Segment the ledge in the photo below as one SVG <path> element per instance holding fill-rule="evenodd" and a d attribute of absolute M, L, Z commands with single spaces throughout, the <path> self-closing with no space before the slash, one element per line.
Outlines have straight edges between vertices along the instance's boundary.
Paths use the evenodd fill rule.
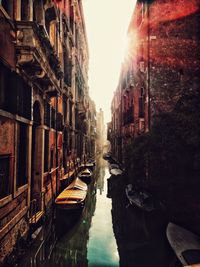
<path fill-rule="evenodd" d="M 1 199 L 0 200 L 0 209 L 2 207 L 11 201 L 12 201 L 12 195 L 11 194 Z"/>

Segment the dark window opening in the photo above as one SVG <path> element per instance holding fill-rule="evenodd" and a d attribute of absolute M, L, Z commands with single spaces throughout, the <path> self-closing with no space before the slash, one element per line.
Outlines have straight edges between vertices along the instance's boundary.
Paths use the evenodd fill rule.
<path fill-rule="evenodd" d="M 143 97 L 139 97 L 139 117 L 142 118 L 144 117 L 144 98 Z"/>
<path fill-rule="evenodd" d="M 51 109 L 51 128 L 55 129 L 56 127 L 56 112 L 54 108 L 52 106 Z"/>
<path fill-rule="evenodd" d="M 139 100 L 139 116 L 140 118 L 144 118 L 144 88 L 141 88 L 141 90 Z"/>
<path fill-rule="evenodd" d="M 54 151 L 55 150 L 51 149 L 50 156 L 50 167 L 51 169 L 54 168 Z"/>
<path fill-rule="evenodd" d="M 21 3 L 21 20 L 26 20 L 24 21 L 28 20 L 29 13 L 28 15 L 29 9 L 29 0 L 22 0 Z"/>
<path fill-rule="evenodd" d="M 49 103 L 47 102 L 45 102 L 44 107 L 44 124 L 49 127 L 50 127 L 51 123 L 51 120 L 50 117 L 51 119 L 50 114 L 51 108 Z"/>
<path fill-rule="evenodd" d="M 47 130 L 45 130 L 45 134 L 44 147 L 44 172 L 48 172 L 49 170 L 49 131 Z"/>
<path fill-rule="evenodd" d="M 74 12 L 72 4 L 72 1 L 70 1 L 70 27 L 73 34 L 74 17 Z"/>
<path fill-rule="evenodd" d="M 64 82 L 69 86 L 71 86 L 71 78 L 72 64 L 71 59 L 69 57 L 68 53 L 64 51 Z"/>
<path fill-rule="evenodd" d="M 36 125 L 40 125 L 41 123 L 40 107 L 40 105 L 38 101 L 35 101 L 34 105 L 33 106 L 33 120 Z"/>
<path fill-rule="evenodd" d="M 69 107 L 69 125 L 72 126 L 72 103 L 70 100 Z"/>
<path fill-rule="evenodd" d="M 16 184 L 17 188 L 26 184 L 27 184 L 28 180 L 27 175 L 27 149 L 28 145 L 27 130 L 27 125 L 23 123 L 20 123 L 18 129 L 18 143 L 17 152 L 18 150 L 17 157 L 17 175 Z"/>
<path fill-rule="evenodd" d="M 21 116 L 30 120 L 31 118 L 31 89 L 28 85 L 19 75 L 14 72 L 12 72 L 6 67 L 2 64 L 0 64 L 0 108 L 12 113 L 17 114 Z"/>
<path fill-rule="evenodd" d="M 3 198 L 7 196 L 11 193 L 10 190 L 10 155 L 0 155 L 0 198 Z"/>
<path fill-rule="evenodd" d="M 67 109 L 67 99 L 64 98 L 63 101 L 63 110 L 64 120 L 64 124 L 68 123 L 67 122 L 67 112 L 68 114 Z"/>
<path fill-rule="evenodd" d="M 57 114 L 56 123 L 56 127 L 58 131 L 62 131 L 63 129 L 63 115 L 62 114 L 58 112 Z"/>

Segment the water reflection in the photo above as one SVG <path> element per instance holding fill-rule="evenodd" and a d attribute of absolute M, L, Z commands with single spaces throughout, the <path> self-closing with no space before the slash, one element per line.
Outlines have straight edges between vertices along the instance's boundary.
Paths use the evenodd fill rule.
<path fill-rule="evenodd" d="M 128 202 L 125 195 L 125 186 L 124 177 L 113 178 L 111 178 L 112 184 L 112 210 L 113 226 L 119 252 L 120 260 L 120 266 L 123 267 L 169 267 L 175 267 L 180 266 L 166 239 L 165 231 L 167 222 L 165 215 L 158 211 L 156 211 L 149 213 L 128 205 Z"/>
<path fill-rule="evenodd" d="M 97 200 L 95 213 L 92 219 L 92 225 L 89 232 L 90 237 L 88 245 L 88 266 L 100 267 L 101 266 L 119 266 L 119 260 L 117 248 L 115 239 L 113 234 L 111 212 L 111 199 L 106 198 L 107 190 L 107 185 L 104 180 L 109 177 L 108 168 L 101 168 L 98 176 L 97 187 Z M 103 162 L 100 163 L 103 164 Z"/>
<path fill-rule="evenodd" d="M 22 267 L 26 266 L 31 267 L 53 267 L 57 266 L 62 267 L 88 267 L 86 266 L 103 267 L 110 266 L 114 267 L 119 265 L 118 262 L 119 262 L 116 243 L 113 232 L 111 214 L 111 200 L 106 198 L 107 189 L 105 181 L 108 176 L 108 171 L 104 160 L 98 159 L 93 181 L 89 186 L 85 207 L 82 213 L 61 214 L 57 212 L 56 221 L 54 222 L 52 217 L 41 230 L 36 242 L 32 245 L 30 251 L 26 253 L 24 258 L 18 266 Z"/>

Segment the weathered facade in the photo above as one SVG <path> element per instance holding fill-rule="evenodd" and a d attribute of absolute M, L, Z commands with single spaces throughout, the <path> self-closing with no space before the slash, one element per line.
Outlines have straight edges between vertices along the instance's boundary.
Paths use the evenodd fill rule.
<path fill-rule="evenodd" d="M 94 136 L 90 138 L 87 121 L 90 101 L 87 82 L 88 60 L 88 49 L 81 1 L 74 1 L 70 0 L 64 1 L 2 1 L 0 3 L 0 134 L 0 265 L 13 250 L 17 241 L 28 236 L 29 228 L 33 229 L 45 217 L 55 197 L 63 185 L 68 183 L 79 158 L 88 158 L 91 138 L 93 150 L 95 145 Z M 95 124 L 95 118 L 91 118 L 91 124 Z"/>
<path fill-rule="evenodd" d="M 128 51 L 122 66 L 118 87 L 114 95 L 111 108 L 112 112 L 112 126 L 109 134 L 113 153 L 120 161 L 123 160 L 123 148 L 137 136 L 149 131 L 160 113 L 172 111 L 181 95 L 187 91 L 199 88 L 200 65 L 199 56 L 200 47 L 199 34 L 199 27 L 200 15 L 199 2 L 195 0 L 189 2 L 184 0 L 180 1 L 168 0 L 163 2 L 159 0 L 149 1 L 137 1 L 128 30 Z"/>
<path fill-rule="evenodd" d="M 88 153 L 90 158 L 94 158 L 96 153 L 96 148 L 97 126 L 96 109 L 96 108 L 95 104 L 93 100 L 89 99 L 88 117 L 87 122 L 88 120 L 88 132 L 87 149 L 87 153 Z"/>

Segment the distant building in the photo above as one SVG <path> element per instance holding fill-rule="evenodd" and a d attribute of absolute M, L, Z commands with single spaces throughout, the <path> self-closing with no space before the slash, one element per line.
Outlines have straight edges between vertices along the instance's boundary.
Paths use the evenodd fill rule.
<path fill-rule="evenodd" d="M 97 153 L 103 153 L 104 147 L 106 144 L 106 134 L 104 120 L 104 113 L 102 109 L 100 108 L 99 112 L 97 112 L 97 139 L 96 144 L 97 148 L 95 149 L 97 149 Z"/>
<path fill-rule="evenodd" d="M 95 146 L 94 133 L 88 129 L 88 122 L 86 118 L 90 117 L 90 124 L 96 123 L 89 113 L 90 99 L 88 89 L 88 47 L 81 1 L 74 1 L 70 0 L 64 1 L 7 1 L 1 0 L 0 6 L 0 148 L 0 265 L 12 251 L 19 239 L 27 237 L 30 227 L 34 229 L 46 214 L 59 190 L 73 178 L 74 169 L 79 159 L 86 158 L 92 154 Z M 95 115 L 95 106 L 92 108 Z"/>
<path fill-rule="evenodd" d="M 185 91 L 192 90 L 199 87 L 200 67 L 200 58 L 199 53 L 200 49 L 199 32 L 200 11 L 198 0 L 187 1 L 187 0 L 180 1 L 170 0 L 165 1 L 157 0 L 152 1 L 138 0 L 129 25 L 128 32 L 129 45 L 127 54 L 121 69 L 119 83 L 114 95 L 111 106 L 112 116 L 111 129 L 109 129 L 112 146 L 112 151 L 119 160 L 123 160 L 123 155 L 124 147 L 136 137 L 146 132 L 148 132 L 159 114 L 173 110 L 174 107 L 180 97 Z"/>
<path fill-rule="evenodd" d="M 88 148 L 87 150 L 89 157 L 94 158 L 96 153 L 96 148 L 97 130 L 97 120 L 96 107 L 94 101 L 93 102 L 90 98 L 89 100 L 88 115 Z"/>

